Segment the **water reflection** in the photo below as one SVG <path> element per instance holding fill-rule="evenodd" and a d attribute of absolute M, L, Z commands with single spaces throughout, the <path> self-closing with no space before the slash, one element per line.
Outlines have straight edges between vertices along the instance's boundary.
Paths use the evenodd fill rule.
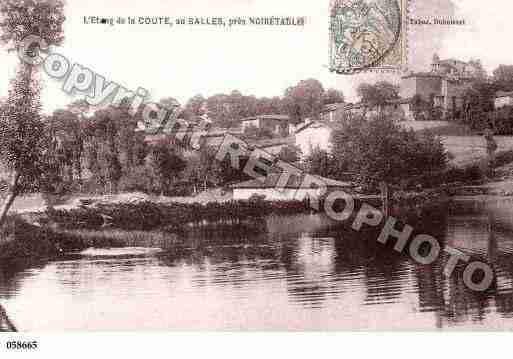
<path fill-rule="evenodd" d="M 463 250 L 474 258 L 487 261 L 493 265 L 496 277 L 493 287 L 485 293 L 470 292 L 463 283 L 461 267 L 449 279 L 443 275 L 447 257 L 427 266 L 416 265 L 408 257 L 376 242 L 376 233 L 354 233 L 320 216 L 271 217 L 258 225 L 266 230 L 257 232 L 245 230 L 190 233 L 189 237 L 162 252 L 119 250 L 96 256 L 75 255 L 61 261 L 15 273 L 0 273 L 0 302 L 6 305 L 15 323 L 23 330 L 48 329 L 52 330 L 71 329 L 89 330 L 198 329 L 434 329 L 489 328 L 510 329 L 513 322 L 513 245 L 509 207 L 501 203 L 478 205 L 473 203 L 456 205 L 447 216 L 432 222 L 423 221 L 424 228 L 447 245 Z"/>

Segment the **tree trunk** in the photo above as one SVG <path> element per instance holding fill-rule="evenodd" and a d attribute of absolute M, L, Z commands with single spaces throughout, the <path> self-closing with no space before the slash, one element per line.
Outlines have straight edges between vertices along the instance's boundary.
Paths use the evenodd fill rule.
<path fill-rule="evenodd" d="M 13 203 L 19 191 L 18 184 L 20 176 L 20 175 L 17 171 L 14 175 L 9 192 L 0 210 L 0 226 L 1 228 L 4 224 L 7 216 L 7 214 Z"/>

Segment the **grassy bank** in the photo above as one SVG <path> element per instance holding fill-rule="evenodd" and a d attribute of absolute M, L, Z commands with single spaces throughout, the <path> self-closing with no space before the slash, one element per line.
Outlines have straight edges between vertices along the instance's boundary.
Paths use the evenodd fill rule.
<path fill-rule="evenodd" d="M 93 207 L 79 208 L 68 210 L 48 210 L 45 214 L 48 221 L 58 224 L 62 229 L 94 229 L 110 227 L 126 230 L 150 230 L 164 227 L 169 231 L 187 230 L 187 226 L 201 226 L 210 224 L 227 225 L 235 225 L 250 220 L 261 218 L 273 214 L 292 214 L 303 213 L 311 211 L 309 205 L 304 201 L 275 202 L 257 200 L 253 201 L 233 201 L 220 203 L 212 202 L 204 204 L 196 203 L 187 204 L 181 203 L 157 203 L 148 201 L 135 203 L 101 204 Z"/>
<path fill-rule="evenodd" d="M 0 231 L 0 265 L 20 263 L 51 258 L 59 255 L 70 247 L 76 245 L 71 243 L 69 239 L 47 227 L 41 227 L 30 224 L 18 216 L 12 216 L 7 219 L 7 222 Z"/>
<path fill-rule="evenodd" d="M 153 247 L 158 246 L 162 247 L 164 243 L 169 242 L 169 235 L 149 232 L 113 230 L 103 230 L 99 231 L 89 230 L 57 230 L 46 225 L 41 226 L 32 224 L 19 216 L 10 216 L 5 225 L 0 231 L 0 266 L 7 267 L 11 266 L 20 267 L 36 262 L 58 258 L 66 253 L 83 250 L 92 247 L 100 248 L 142 246 Z"/>

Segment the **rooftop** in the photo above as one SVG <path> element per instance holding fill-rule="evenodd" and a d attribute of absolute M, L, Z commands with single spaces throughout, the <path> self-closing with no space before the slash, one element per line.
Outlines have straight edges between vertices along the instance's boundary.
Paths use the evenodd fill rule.
<path fill-rule="evenodd" d="M 271 114 L 267 115 L 262 115 L 252 116 L 238 120 L 242 122 L 248 121 L 252 121 L 257 119 L 272 120 L 286 121 L 290 120 L 290 117 L 288 115 Z"/>
<path fill-rule="evenodd" d="M 261 148 L 273 147 L 281 145 L 291 145 L 295 143 L 294 137 L 287 137 L 283 138 L 277 138 L 249 141 L 248 141 L 250 145 L 254 147 Z"/>
<path fill-rule="evenodd" d="M 333 128 L 334 126 L 334 124 L 330 122 L 326 121 L 311 121 L 298 127 L 295 132 L 296 134 L 300 132 L 309 128 L 320 128 L 324 127 L 329 128 Z"/>
<path fill-rule="evenodd" d="M 335 111 L 341 108 L 345 108 L 346 104 L 347 103 L 333 103 L 335 104 L 331 104 L 325 105 L 321 111 L 321 113 L 330 112 Z"/>
<path fill-rule="evenodd" d="M 402 78 L 421 77 L 444 78 L 444 75 L 438 73 L 430 72 L 412 72 L 408 74 L 403 76 Z"/>

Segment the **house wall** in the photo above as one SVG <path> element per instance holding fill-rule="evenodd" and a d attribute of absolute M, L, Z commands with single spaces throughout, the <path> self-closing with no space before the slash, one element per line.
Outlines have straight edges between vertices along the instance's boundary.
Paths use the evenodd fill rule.
<path fill-rule="evenodd" d="M 400 105 L 401 111 L 402 109 L 403 116 L 402 120 L 407 121 L 411 121 L 415 120 L 413 114 L 412 110 L 411 112 L 411 107 L 409 103 L 405 103 Z"/>
<path fill-rule="evenodd" d="M 495 108 L 501 108 L 501 107 L 513 105 L 513 97 L 505 96 L 507 97 L 500 97 L 495 99 Z"/>
<path fill-rule="evenodd" d="M 325 127 L 310 127 L 302 131 L 301 131 L 295 135 L 295 143 L 301 150 L 303 158 L 307 157 L 311 154 L 312 150 L 318 147 L 323 150 L 329 151 L 331 150 L 331 146 L 330 142 L 332 129 Z"/>
<path fill-rule="evenodd" d="M 403 78 L 401 83 L 400 90 L 400 98 L 410 98 L 416 95 L 420 95 L 425 101 L 429 101 L 431 97 L 431 94 L 435 95 L 440 95 L 442 92 L 442 80 L 438 77 L 410 77 L 406 78 Z"/>
<path fill-rule="evenodd" d="M 247 120 L 242 122 L 241 125 L 243 131 L 247 129 L 246 128 L 253 126 L 258 127 L 260 127 L 260 121 L 259 119 L 256 119 L 252 120 Z"/>
<path fill-rule="evenodd" d="M 329 122 L 342 120 L 344 116 L 345 110 L 342 106 L 333 111 L 329 111 L 321 113 L 320 118 L 324 121 L 331 121 Z"/>
<path fill-rule="evenodd" d="M 249 127 L 254 126 L 261 129 L 265 128 L 271 130 L 275 134 L 288 134 L 289 129 L 288 128 L 288 124 L 281 120 L 269 118 L 255 118 L 257 119 L 242 121 L 241 125 L 243 133 L 245 129 Z"/>
<path fill-rule="evenodd" d="M 284 189 L 282 192 L 272 188 L 250 189 L 245 188 L 243 189 L 234 188 L 233 193 L 233 200 L 246 200 L 254 195 L 265 196 L 265 199 L 270 200 L 284 201 L 293 200 L 304 200 L 308 195 L 311 198 L 318 198 L 322 194 L 323 190 L 319 188 L 291 189 Z"/>

